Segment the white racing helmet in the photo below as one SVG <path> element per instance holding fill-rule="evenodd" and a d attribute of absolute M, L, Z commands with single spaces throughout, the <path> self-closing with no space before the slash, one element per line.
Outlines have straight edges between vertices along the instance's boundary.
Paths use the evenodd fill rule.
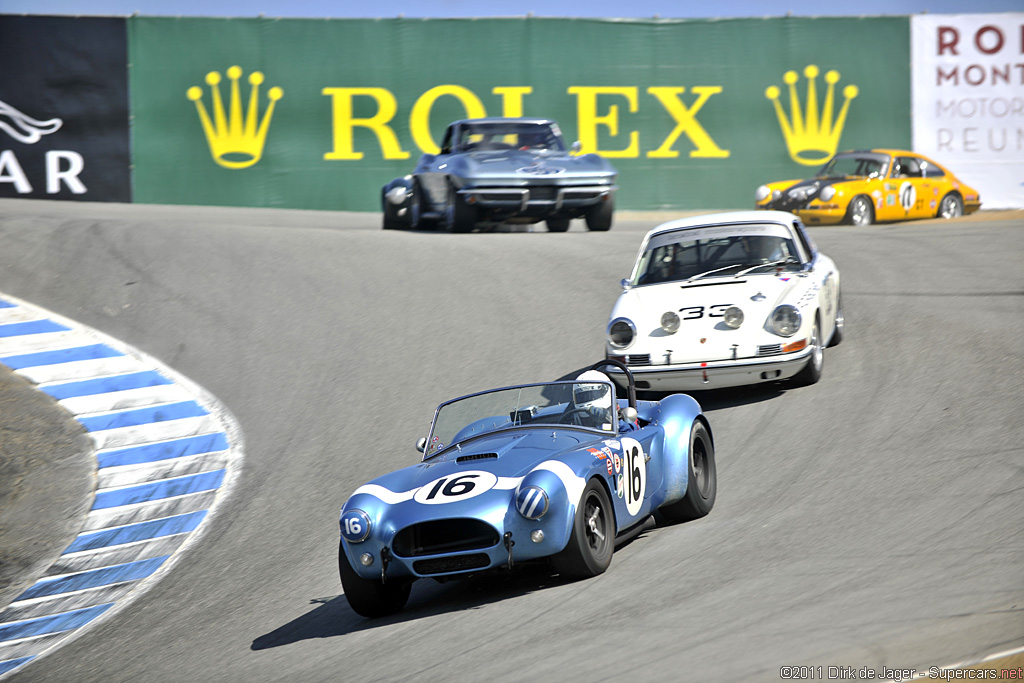
<path fill-rule="evenodd" d="M 585 408 L 595 408 L 611 412 L 612 406 L 612 396 L 609 377 L 597 370 L 587 370 L 576 378 L 577 384 L 573 384 L 573 400 L 576 407 Z M 587 383 L 588 380 L 597 383 Z"/>

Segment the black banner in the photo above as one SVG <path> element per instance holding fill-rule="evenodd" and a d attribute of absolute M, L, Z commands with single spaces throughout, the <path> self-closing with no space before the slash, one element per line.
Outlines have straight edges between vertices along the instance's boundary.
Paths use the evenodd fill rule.
<path fill-rule="evenodd" d="M 0 15 L 0 197 L 131 202 L 128 108 L 126 21 L 122 18 L 65 17 Z"/>

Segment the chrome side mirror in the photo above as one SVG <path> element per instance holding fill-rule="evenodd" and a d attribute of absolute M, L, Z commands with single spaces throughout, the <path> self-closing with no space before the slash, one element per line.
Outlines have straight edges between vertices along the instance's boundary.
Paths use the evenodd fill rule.
<path fill-rule="evenodd" d="M 620 284 L 623 290 L 627 290 L 631 287 L 631 283 L 629 278 L 623 278 L 620 282 Z"/>
<path fill-rule="evenodd" d="M 577 154 L 582 148 L 581 142 L 578 140 L 571 143 L 570 149 L 573 154 Z"/>
<path fill-rule="evenodd" d="M 418 452 L 424 453 L 426 446 L 426 437 L 421 437 L 416 443 L 415 447 Z"/>

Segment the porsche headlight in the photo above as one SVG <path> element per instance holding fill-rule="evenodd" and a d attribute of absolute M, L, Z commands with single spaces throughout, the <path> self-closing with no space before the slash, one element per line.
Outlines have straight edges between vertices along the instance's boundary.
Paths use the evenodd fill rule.
<path fill-rule="evenodd" d="M 623 318 L 618 318 L 610 323 L 607 332 L 607 339 L 609 344 L 615 348 L 619 349 L 623 349 L 629 346 L 633 341 L 636 334 L 636 330 L 634 325 L 630 320 Z"/>
<path fill-rule="evenodd" d="M 762 185 L 757 188 L 755 192 L 755 202 L 761 202 L 770 196 L 771 192 L 770 188 L 766 185 Z"/>
<path fill-rule="evenodd" d="M 660 324 L 663 330 L 669 334 L 673 334 L 679 329 L 680 323 L 680 317 L 673 311 L 668 311 L 661 316 Z"/>
<path fill-rule="evenodd" d="M 515 505 L 518 511 L 524 518 L 532 520 L 540 519 L 547 512 L 549 505 L 549 500 L 545 491 L 539 487 L 533 485 L 522 487 L 516 495 Z"/>
<path fill-rule="evenodd" d="M 836 192 L 834 186 L 829 185 L 823 188 L 819 194 L 819 199 L 826 202 L 830 200 L 835 196 Z"/>
<path fill-rule="evenodd" d="M 744 318 L 744 315 L 740 307 L 732 306 L 727 308 L 724 314 L 724 323 L 729 327 L 733 329 L 739 328 L 743 322 Z"/>
<path fill-rule="evenodd" d="M 785 337 L 789 337 L 793 335 L 799 330 L 802 320 L 802 316 L 799 310 L 794 306 L 790 304 L 784 304 L 777 307 L 772 313 L 769 321 L 771 330 L 777 335 Z"/>

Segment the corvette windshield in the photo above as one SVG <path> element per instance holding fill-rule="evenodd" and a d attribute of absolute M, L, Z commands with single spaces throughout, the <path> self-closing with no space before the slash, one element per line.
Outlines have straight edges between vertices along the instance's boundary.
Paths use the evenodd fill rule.
<path fill-rule="evenodd" d="M 466 124 L 460 128 L 456 145 L 457 151 L 522 149 L 523 150 L 565 152 L 565 147 L 559 132 L 551 124 L 523 123 L 514 122 L 487 122 Z"/>
<path fill-rule="evenodd" d="M 838 154 L 816 173 L 815 177 L 824 178 L 864 177 L 869 178 L 884 177 L 888 161 L 888 156 L 883 154 Z"/>
<path fill-rule="evenodd" d="M 783 227 L 775 225 L 752 225 L 748 226 L 725 226 L 714 228 L 693 228 L 657 234 L 650 239 L 637 264 L 632 280 L 634 286 L 697 279 L 714 276 L 736 277 L 763 268 L 799 269 L 800 263 L 796 246 Z"/>
<path fill-rule="evenodd" d="M 481 434 L 522 426 L 559 426 L 591 429 L 612 434 L 617 427 L 613 387 L 607 382 L 565 382 L 525 385 L 494 390 L 464 397 L 442 404 L 436 411 L 423 457 L 429 457 L 449 447 Z"/>

